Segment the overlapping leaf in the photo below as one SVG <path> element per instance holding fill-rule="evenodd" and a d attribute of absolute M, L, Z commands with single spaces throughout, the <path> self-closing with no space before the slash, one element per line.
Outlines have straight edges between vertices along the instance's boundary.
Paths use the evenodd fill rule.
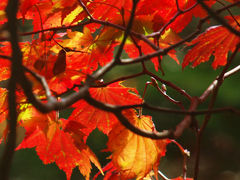
<path fill-rule="evenodd" d="M 81 66 L 82 69 L 88 70 L 88 73 L 91 73 L 92 71 L 97 69 L 98 65 L 102 66 L 109 62 L 113 59 L 113 49 L 116 44 L 115 43 L 115 38 L 119 37 L 120 33 L 120 32 L 112 28 L 104 28 L 100 33 L 100 34 L 95 37 L 93 37 L 93 32 L 91 32 L 86 26 L 83 31 L 83 33 L 76 31 L 67 31 L 69 39 L 64 40 L 61 44 L 65 47 L 71 48 L 80 52 L 69 53 L 69 58 L 74 62 Z"/>
<path fill-rule="evenodd" d="M 27 42 L 21 44 L 24 56 L 23 60 L 23 64 L 30 69 L 41 75 L 45 77 L 49 85 L 50 89 L 58 93 L 61 93 L 72 87 L 75 84 L 79 84 L 85 80 L 87 72 L 88 72 L 86 67 L 85 71 L 82 64 L 77 63 L 69 58 L 68 53 L 65 49 L 63 49 L 52 40 L 53 37 L 57 39 L 54 41 L 59 41 L 59 35 L 45 34 L 40 38 L 32 41 L 31 43 Z M 53 46 L 58 46 L 58 50 L 53 50 Z M 36 79 L 32 78 L 33 83 L 36 83 Z M 38 86 L 39 89 L 42 86 Z M 42 40 L 45 39 L 45 41 Z"/>
<path fill-rule="evenodd" d="M 69 118 L 71 120 L 77 121 L 87 127 L 83 132 L 87 134 L 89 134 L 93 129 L 97 128 L 107 134 L 109 133 L 115 123 L 118 122 L 117 119 L 112 113 L 103 111 L 96 108 L 86 103 L 85 101 L 81 100 L 74 104 L 75 109 Z M 106 87 L 98 88 L 90 88 L 90 93 L 93 98 L 104 103 L 106 103 L 116 105 L 125 105 L 138 104 L 142 101 L 140 97 L 136 95 L 137 91 L 133 88 L 128 88 L 123 86 L 118 83 L 114 83 Z"/>
<path fill-rule="evenodd" d="M 137 135 L 127 129 L 119 123 L 117 123 L 109 134 L 108 150 L 112 152 L 111 158 L 113 165 L 117 168 L 117 172 L 119 172 L 119 176 L 123 179 L 133 179 L 131 178 L 141 179 L 145 177 L 152 169 L 156 172 L 158 168 L 160 158 L 165 155 L 166 149 L 166 145 L 171 141 L 165 140 L 154 140 Z M 134 110 L 129 110 L 124 112 L 124 116 L 128 118 L 131 123 L 138 128 L 150 131 L 155 131 L 154 125 L 150 116 L 144 116 L 138 117 Z"/>
<path fill-rule="evenodd" d="M 88 4 L 88 6 L 91 11 L 91 12 L 95 18 L 103 20 L 107 20 L 111 22 L 114 22 L 116 17 L 117 20 L 118 18 L 125 15 L 129 16 L 130 12 L 132 5 L 132 1 L 126 0 L 120 0 L 122 1 L 116 0 L 104 0 L 106 1 L 99 0 L 95 0 Z M 103 10 L 104 8 L 104 12 Z"/>
<path fill-rule="evenodd" d="M 78 130 L 71 129 L 71 121 L 64 122 L 65 120 L 58 119 L 56 111 L 49 114 L 44 114 L 40 113 L 30 106 L 26 110 L 21 112 L 19 116 L 19 120 L 21 124 L 26 130 L 26 136 L 22 142 L 17 149 L 26 148 L 31 148 L 35 147 L 38 155 L 44 164 L 55 162 L 58 166 L 61 169 L 65 172 L 68 180 L 70 180 L 73 168 L 78 166 L 81 173 L 89 180 L 91 169 L 91 162 L 93 162 L 101 171 L 101 167 L 95 155 L 83 141 L 84 134 L 79 130 L 84 126 L 74 123 L 75 128 L 78 128 Z"/>
<path fill-rule="evenodd" d="M 187 54 L 184 59 L 182 66 L 185 67 L 190 63 L 193 63 L 193 68 L 201 63 L 208 61 L 212 55 L 214 56 L 214 60 L 212 64 L 212 66 L 215 70 L 218 66 L 222 66 L 226 65 L 227 61 L 228 52 L 230 51 L 232 52 L 236 49 L 236 45 L 240 43 L 240 38 L 230 32 L 225 28 L 221 26 L 214 26 L 209 28 L 203 33 L 196 38 L 191 43 L 196 45 L 187 53 Z M 240 30 L 239 26 L 232 17 L 226 17 L 229 21 L 230 25 L 238 30 Z M 235 16 L 236 20 L 240 23 L 240 16 Z"/>
<path fill-rule="evenodd" d="M 144 0 L 139 3 L 139 9 L 137 10 L 137 14 L 142 14 L 147 15 L 152 14 L 150 15 L 154 16 L 153 21 L 153 30 L 155 31 L 159 31 L 163 25 L 167 23 L 175 16 L 178 11 L 177 7 L 176 2 L 175 0 L 164 1 L 154 0 L 150 4 L 148 0 Z M 201 5 L 198 5 L 190 11 L 186 13 L 182 14 L 176 18 L 176 20 L 167 27 L 174 29 L 173 30 L 176 32 L 180 32 L 189 24 L 192 19 L 193 16 L 200 17 L 206 16 L 206 12 L 199 6 Z M 197 1 L 195 0 L 178 0 L 179 7 L 181 10 L 185 10 L 193 6 Z M 206 3 L 210 6 L 214 4 L 216 2 L 213 0 L 209 1 Z"/>
<path fill-rule="evenodd" d="M 138 47 L 136 47 L 136 45 L 134 43 L 128 44 L 124 47 L 124 49 L 129 56 L 129 57 L 134 58 L 138 57 L 140 55 L 139 48 L 140 47 L 142 53 L 146 55 L 147 54 L 154 52 L 154 51 L 149 45 L 142 41 L 138 41 Z M 170 46 L 172 44 L 174 44 L 180 41 L 181 39 L 172 29 L 168 29 L 159 39 L 158 45 L 159 43 L 160 48 L 166 48 Z M 158 71 L 159 67 L 159 61 L 158 57 L 155 57 L 151 59 L 155 67 L 155 70 Z M 172 50 L 167 54 L 179 64 L 179 62 L 175 53 L 177 52 L 174 50 Z"/>

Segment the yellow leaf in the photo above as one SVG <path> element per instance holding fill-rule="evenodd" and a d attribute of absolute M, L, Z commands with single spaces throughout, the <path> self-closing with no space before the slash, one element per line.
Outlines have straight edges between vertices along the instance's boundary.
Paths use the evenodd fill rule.
<path fill-rule="evenodd" d="M 144 178 L 152 169 L 156 169 L 158 166 L 160 158 L 165 155 L 166 150 L 166 146 L 170 140 L 154 140 L 137 135 L 124 127 L 119 123 L 112 130 L 109 135 L 108 149 L 112 152 L 112 161 L 114 165 L 118 170 L 120 172 L 121 178 L 125 179 L 129 179 L 133 178 L 140 179 Z M 141 129 L 152 131 L 154 130 L 154 125 L 150 116 L 142 116 L 139 118 L 134 110 L 129 110 L 124 112 L 124 116 L 126 116 L 132 124 Z"/>

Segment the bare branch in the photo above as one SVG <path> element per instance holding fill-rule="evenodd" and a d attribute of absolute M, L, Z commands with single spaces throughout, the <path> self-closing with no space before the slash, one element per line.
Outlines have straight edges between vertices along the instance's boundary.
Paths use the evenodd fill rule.
<path fill-rule="evenodd" d="M 12 56 L 11 75 L 8 86 L 8 91 L 9 91 L 8 95 L 9 117 L 8 122 L 9 132 L 7 138 L 7 140 L 1 160 L 0 165 L 0 179 L 3 180 L 8 180 L 9 178 L 9 174 L 16 144 L 16 131 L 17 119 L 18 115 L 16 107 L 17 106 L 16 101 L 16 94 L 15 92 L 18 79 L 19 75 L 22 71 L 22 54 L 20 48 L 18 44 L 17 25 L 17 21 L 16 16 L 18 9 L 18 3 L 20 3 L 16 0 L 9 0 L 6 9 L 6 14 L 8 19 L 7 28 L 8 31 L 10 35 L 10 40 L 12 51 Z"/>
<path fill-rule="evenodd" d="M 152 34 L 147 35 L 148 38 L 153 37 L 160 36 L 170 24 L 172 24 L 177 18 L 178 17 L 182 14 L 183 14 L 191 10 L 199 4 L 197 3 L 196 3 L 192 6 L 189 8 L 184 10 L 180 10 L 178 2 L 178 0 L 176 0 L 176 5 L 178 10 L 174 16 L 157 32 L 153 32 Z"/>
<path fill-rule="evenodd" d="M 192 116 L 190 115 L 186 115 L 182 121 L 177 125 L 175 130 L 174 133 L 174 137 L 177 138 L 181 136 L 183 132 L 186 128 L 190 127 L 190 126 L 192 123 Z M 191 100 L 191 104 L 189 110 L 190 111 L 192 111 L 196 109 L 199 103 L 198 98 L 193 98 L 192 102 Z"/>
<path fill-rule="evenodd" d="M 133 24 L 135 13 L 138 1 L 136 0 L 132 0 L 133 3 L 130 17 L 128 24 L 125 31 L 124 32 L 123 40 L 122 40 L 121 44 L 120 44 L 117 52 L 116 53 L 115 60 L 116 62 L 120 62 L 120 57 L 122 53 L 124 46 L 125 43 L 129 34 L 130 34 L 131 28 Z"/>
<path fill-rule="evenodd" d="M 224 75 L 231 64 L 238 51 L 240 47 L 240 44 L 238 44 L 235 50 L 229 59 L 227 64 L 223 69 L 221 73 L 217 78 L 216 81 L 217 81 L 215 86 L 210 86 L 213 88 L 209 89 L 208 87 L 207 92 L 211 93 L 212 91 L 212 95 L 208 108 L 208 110 L 211 110 L 214 106 L 217 96 L 218 92 L 220 87 L 224 81 Z M 194 174 L 194 179 L 196 179 L 198 178 L 199 166 L 200 153 L 201 141 L 203 133 L 211 117 L 211 114 L 209 113 L 208 112 L 205 116 L 203 124 L 199 131 L 197 133 L 197 145 L 196 156 Z"/>
<path fill-rule="evenodd" d="M 173 131 L 171 130 L 166 130 L 162 132 L 152 132 L 141 129 L 138 128 L 131 124 L 125 116 L 123 116 L 121 110 L 118 108 L 116 106 L 103 103 L 100 102 L 91 97 L 89 93 L 88 95 L 84 97 L 84 101 L 85 100 L 91 105 L 102 110 L 108 111 L 114 113 L 115 116 L 117 117 L 121 124 L 131 131 L 141 136 L 147 137 L 153 139 L 158 139 L 173 138 Z"/>
<path fill-rule="evenodd" d="M 228 66 L 229 62 L 224 68 L 222 72 L 209 86 L 199 98 L 199 99 L 202 103 L 212 92 L 216 87 L 218 85 L 219 81 L 220 78 L 221 80 L 221 81 L 225 79 L 238 72 L 240 68 L 239 66 L 238 66 L 231 70 L 227 72 L 225 71 L 228 69 L 229 65 Z M 238 44 L 234 52 L 230 58 L 229 61 L 231 62 L 236 55 L 237 51 L 238 50 L 240 45 Z"/>
<path fill-rule="evenodd" d="M 240 65 L 238 65 L 238 66 L 232 69 L 225 73 L 224 78 L 225 79 L 235 74 L 240 71 Z"/>
<path fill-rule="evenodd" d="M 85 5 L 82 1 L 83 0 L 78 0 L 79 3 L 89 17 L 90 19 L 94 19 L 89 11 Z"/>
<path fill-rule="evenodd" d="M 237 30 L 230 25 L 222 18 L 216 13 L 218 12 L 215 12 L 210 8 L 201 0 L 197 0 L 200 5 L 207 11 L 209 15 L 222 25 L 226 28 L 231 32 L 238 36 L 240 36 L 240 31 Z M 240 2 L 240 1 L 238 1 L 238 5 Z"/>
<path fill-rule="evenodd" d="M 214 108 L 216 109 L 208 110 L 209 109 L 203 110 L 195 110 L 191 111 L 187 110 L 181 110 L 169 108 L 155 106 L 151 105 L 146 102 L 141 103 L 143 104 L 128 105 L 122 106 L 118 106 L 117 108 L 122 110 L 126 109 L 142 107 L 145 108 L 155 111 L 165 113 L 172 113 L 176 114 L 189 115 L 193 116 L 202 115 L 209 113 L 211 114 L 218 113 L 224 113 L 228 112 L 233 113 L 239 116 L 240 116 L 240 110 L 230 107 Z"/>

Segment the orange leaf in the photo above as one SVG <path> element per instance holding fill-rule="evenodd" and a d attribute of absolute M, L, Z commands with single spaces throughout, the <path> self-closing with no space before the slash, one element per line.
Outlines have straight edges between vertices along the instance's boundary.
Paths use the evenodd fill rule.
<path fill-rule="evenodd" d="M 6 120 L 8 112 L 8 108 L 7 97 L 7 89 L 3 88 L 0 88 L 0 123 L 4 121 L 5 120 Z"/>
<path fill-rule="evenodd" d="M 55 162 L 58 166 L 61 169 L 65 172 L 68 180 L 70 179 L 72 173 L 72 169 L 78 166 L 81 173 L 88 179 L 90 175 L 91 169 L 91 162 L 95 164 L 98 169 L 102 172 L 100 164 L 97 159 L 95 155 L 84 142 L 83 138 L 84 134 L 81 132 L 82 124 L 76 123 L 70 121 L 64 122 L 67 120 L 57 119 L 57 112 L 52 112 L 48 114 L 43 114 L 39 112 L 31 106 L 24 111 L 19 114 L 19 120 L 21 124 L 26 130 L 26 135 L 24 139 L 20 145 L 15 149 L 30 148 L 36 147 L 37 154 L 44 164 Z"/>
<path fill-rule="evenodd" d="M 5 23 L 7 20 L 5 12 L 5 9 L 7 5 L 7 0 L 1 0 L 0 5 L 0 25 Z"/>
<path fill-rule="evenodd" d="M 112 28 L 103 28 L 103 29 L 100 33 L 100 34 L 95 37 L 93 37 L 93 35 L 91 31 L 86 26 L 83 30 L 83 33 L 76 31 L 67 31 L 67 32 L 69 39 L 65 39 L 61 44 L 62 46 L 71 48 L 82 52 L 80 54 L 80 52 L 72 54 L 71 59 L 76 61 L 80 64 L 81 63 L 83 68 L 85 69 L 87 68 L 92 70 L 96 70 L 98 66 L 99 65 L 103 66 L 109 62 L 113 59 L 113 48 L 115 44 L 115 38 L 117 38 L 120 34 L 121 36 L 121 32 L 116 30 Z"/>
<path fill-rule="evenodd" d="M 160 158 L 165 155 L 166 150 L 166 146 L 169 142 L 169 140 L 154 140 L 137 135 L 127 129 L 118 122 L 113 128 L 109 135 L 109 140 L 107 144 L 108 146 L 108 150 L 112 152 L 111 158 L 114 165 L 120 173 L 121 179 L 129 179 L 133 178 L 140 179 L 144 178 L 152 169 L 157 170 Z M 129 120 L 133 125 L 141 129 L 152 131 L 154 130 L 154 125 L 150 116 L 143 116 L 139 118 L 134 110 L 124 111 L 124 114 Z"/>
<path fill-rule="evenodd" d="M 183 61 L 182 68 L 186 67 L 191 61 L 193 63 L 193 67 L 195 67 L 201 63 L 204 62 L 208 61 L 212 54 L 213 55 L 215 56 L 212 66 L 215 70 L 218 66 L 222 66 L 226 65 L 227 61 L 228 52 L 231 51 L 232 53 L 235 49 L 237 44 L 240 43 L 240 38 L 230 32 L 225 28 L 221 26 L 213 26 L 209 28 L 206 31 L 200 35 L 190 43 L 195 44 L 197 44 L 188 52 Z M 236 30 L 240 30 L 240 28 L 237 24 L 232 18 L 233 17 L 226 17 L 229 21 L 232 27 L 236 28 Z M 235 16 L 236 20 L 240 22 L 240 16 Z"/>

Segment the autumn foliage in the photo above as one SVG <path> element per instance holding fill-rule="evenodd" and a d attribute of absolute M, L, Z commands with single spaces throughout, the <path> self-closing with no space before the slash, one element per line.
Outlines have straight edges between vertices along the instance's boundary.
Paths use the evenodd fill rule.
<path fill-rule="evenodd" d="M 226 74 L 232 60 L 239 50 L 240 38 L 240 16 L 231 14 L 230 7 L 239 6 L 239 1 L 225 1 L 214 9 L 211 9 L 220 3 L 215 0 L 202 1 L 192 0 L 171 0 L 167 1 L 151 0 L 36 0 L 20 0 L 17 5 L 11 0 L 1 0 L 0 5 L 0 81 L 9 83 L 0 87 L 0 123 L 8 122 L 1 138 L 8 148 L 17 150 L 25 148 L 34 148 L 44 164 L 54 163 L 65 172 L 68 180 L 71 178 L 72 171 L 76 166 L 86 179 L 89 179 L 93 163 L 105 179 L 151 179 L 151 175 L 158 179 L 158 168 L 161 157 L 165 156 L 166 148 L 169 143 L 176 143 L 185 158 L 188 154 L 174 139 L 180 137 L 183 130 L 192 126 L 194 111 L 197 115 L 197 106 L 206 100 L 210 94 L 213 94 L 209 107 L 205 112 L 205 125 L 200 127 L 199 140 L 210 116 L 218 89 L 225 78 L 231 75 Z M 153 64 L 156 72 L 164 74 L 161 64 L 162 58 L 168 54 L 183 69 L 190 64 L 195 67 L 204 62 L 209 61 L 211 56 L 215 57 L 212 63 L 213 69 L 225 66 L 221 74 L 216 78 L 216 82 L 205 91 L 202 96 L 196 98 L 171 82 L 164 80 L 164 76 L 159 76 L 154 72 L 149 71 L 144 61 L 150 60 Z M 144 102 L 145 90 L 143 95 L 139 94 L 136 88 L 124 86 L 124 80 L 146 75 L 152 79 L 145 86 L 153 85 L 169 102 L 178 106 L 176 111 L 159 107 L 152 106 Z M 185 117 L 174 130 L 158 132 L 150 115 L 141 114 L 143 107 L 158 111 L 165 111 L 185 114 Z M 91 132 L 97 128 L 109 137 L 105 151 L 111 152 L 110 161 L 105 167 L 101 166 L 96 156 L 86 144 L 86 140 Z M 143 70 L 138 74 L 122 75 L 105 82 L 103 76 L 116 66 L 139 63 Z M 193 17 L 200 19 L 198 26 L 191 34 L 183 36 L 181 32 L 191 23 Z M 167 93 L 167 88 L 171 88 L 187 99 L 190 105 L 186 106 Z M 14 126 L 25 128 L 25 137 L 19 145 L 15 145 L 16 136 Z M 17 31 L 14 25 L 22 25 L 31 22 L 33 30 L 26 32 Z M 71 114 L 66 120 L 58 115 L 63 109 L 72 109 Z M 183 60 L 178 58 L 176 52 L 181 48 L 189 49 Z M 202 24 L 209 23 L 212 18 L 216 20 L 219 25 L 209 27 L 204 30 Z M 188 179 L 185 171 L 174 180 Z M 223 11 L 227 11 L 227 15 L 223 17 L 218 16 Z M 11 154 L 11 150 L 6 150 L 5 154 Z"/>

